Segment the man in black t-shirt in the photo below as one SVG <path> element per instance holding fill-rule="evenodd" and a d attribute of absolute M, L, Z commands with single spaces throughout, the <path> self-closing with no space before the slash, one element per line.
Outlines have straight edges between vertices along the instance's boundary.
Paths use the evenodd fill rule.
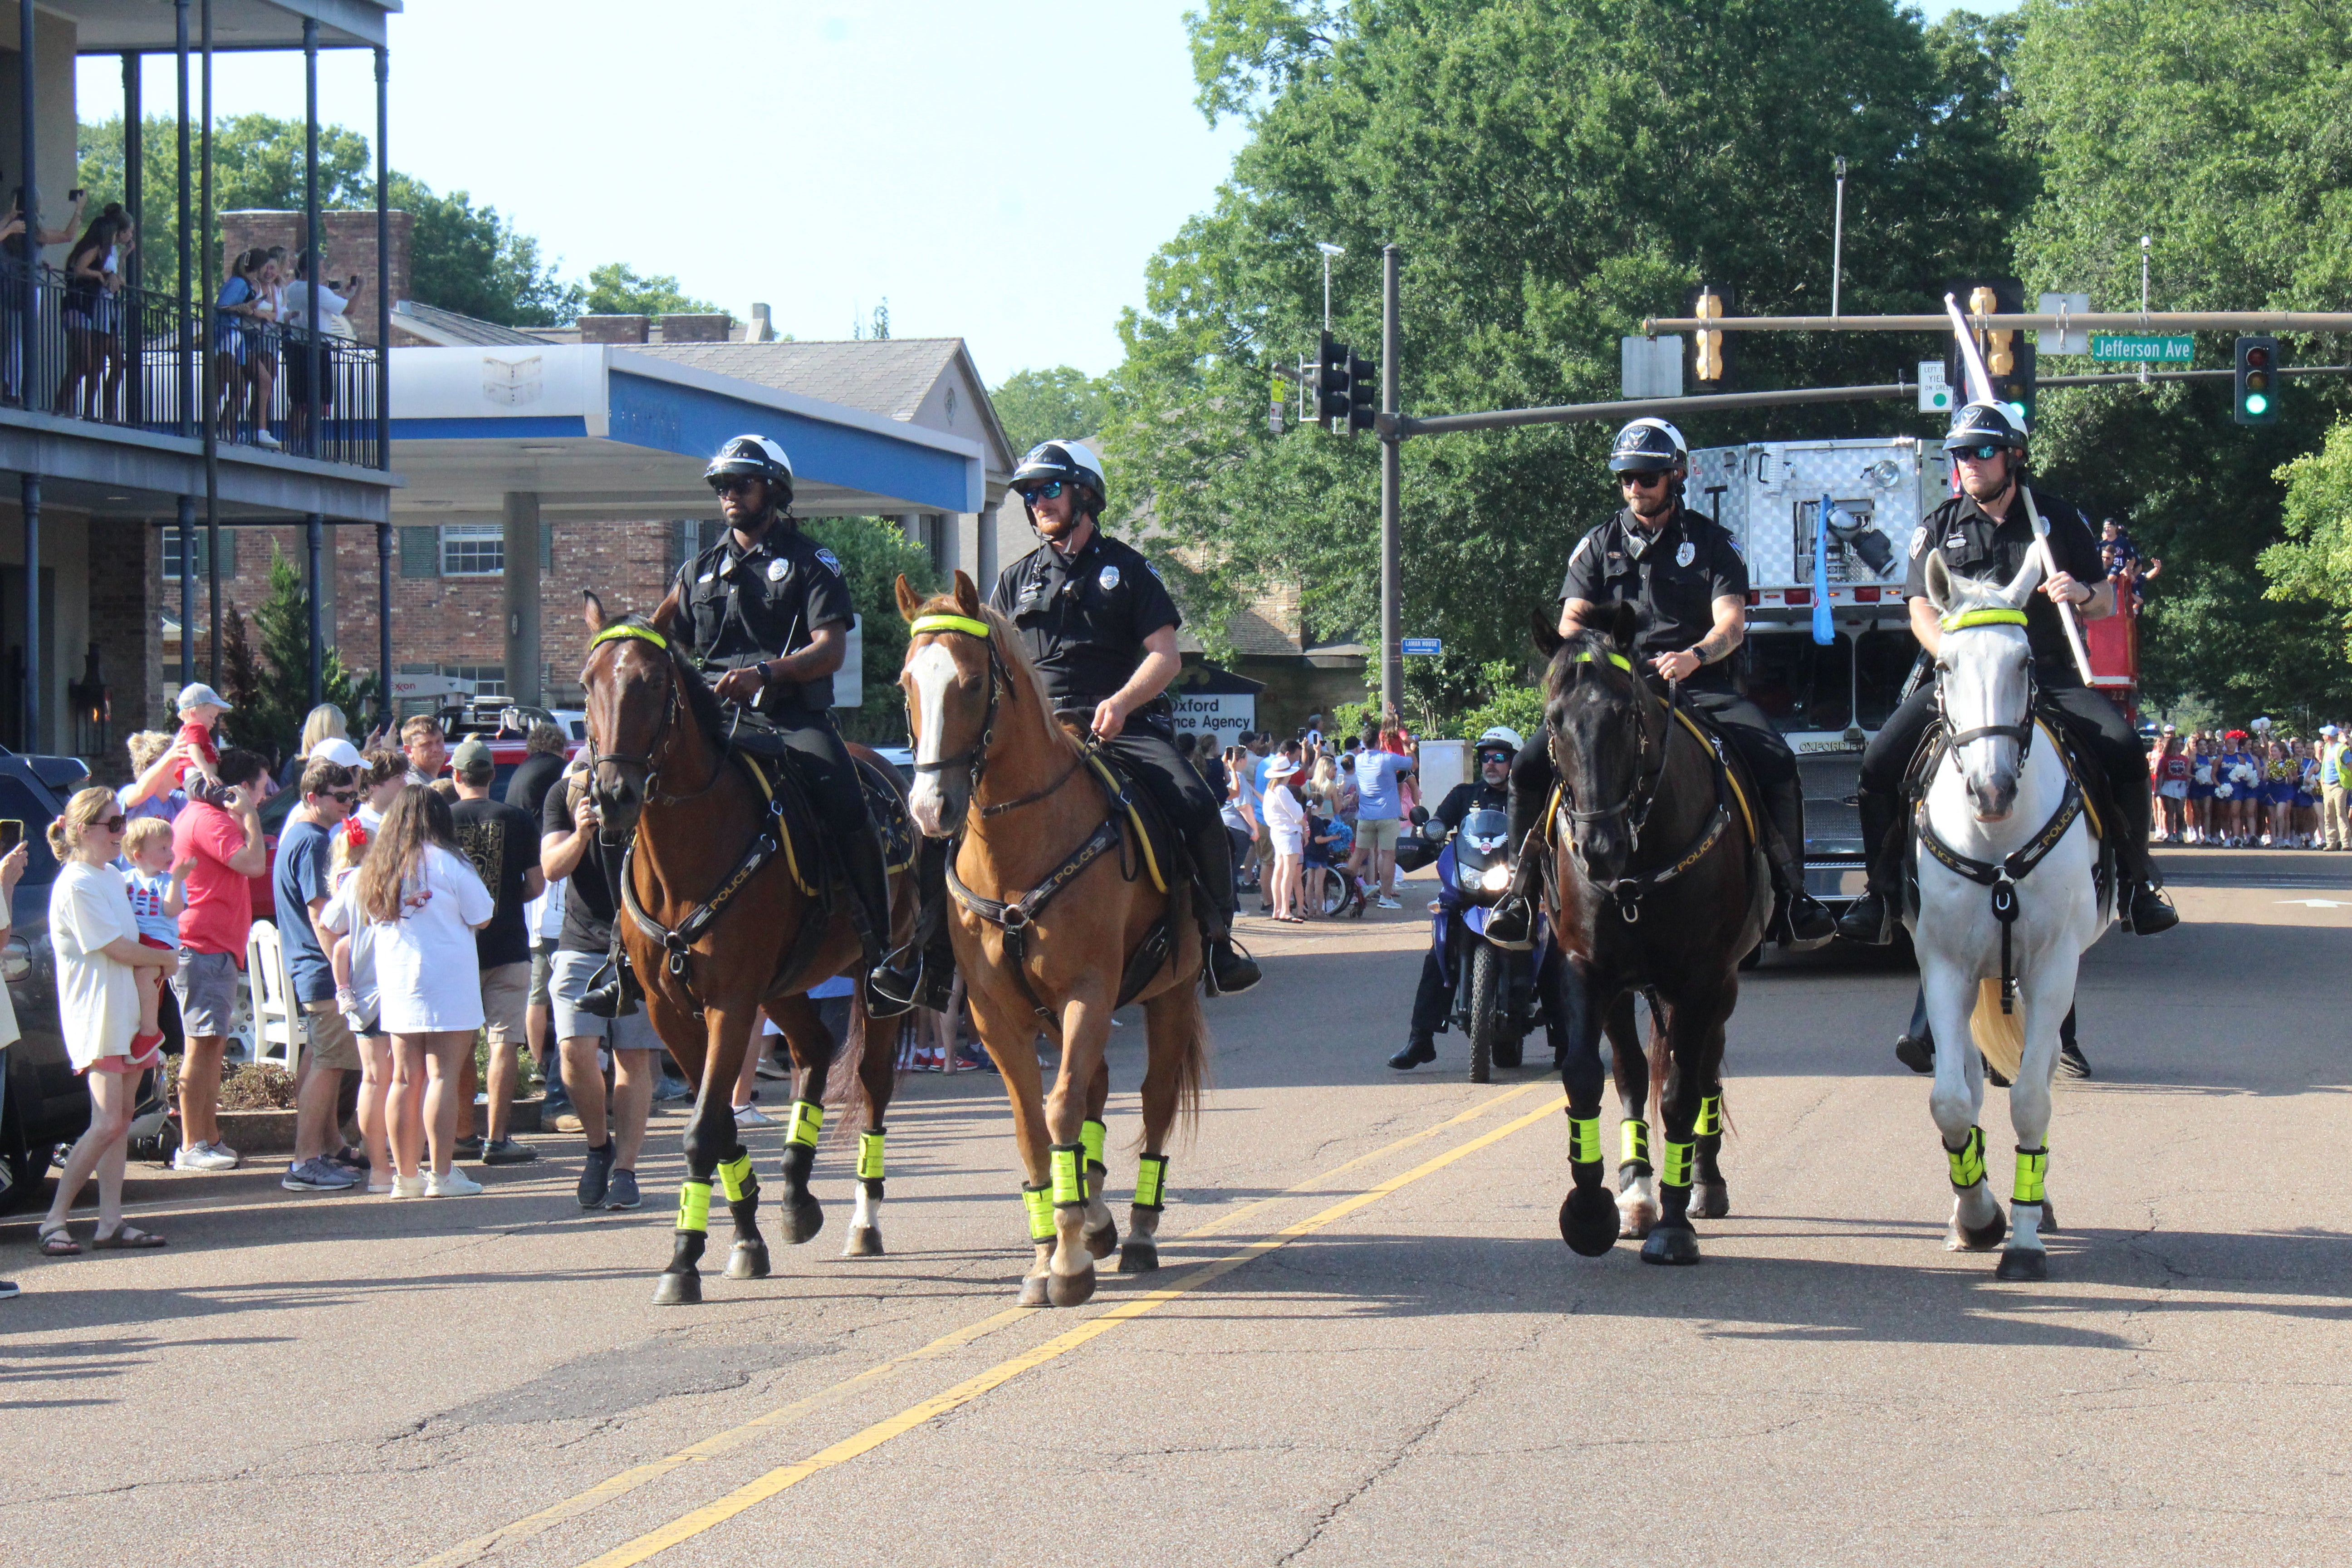
<path fill-rule="evenodd" d="M 2035 490 L 2034 500 L 2047 529 L 2050 564 L 2054 568 L 2027 602 L 2027 629 L 2035 686 L 2105 771 L 2120 820 L 2114 835 L 2126 930 L 2151 935 L 2179 922 L 2148 857 L 2150 796 L 2142 742 L 2120 712 L 2083 681 L 2065 637 L 2056 605 L 2069 603 L 2084 621 L 2114 613 L 2114 584 L 2106 578 L 2091 530 L 2075 508 L 2055 496 Z M 2025 567 L 2036 537 L 2020 491 L 2025 479 L 2026 437 L 2000 407 L 1971 403 L 1957 416 L 1946 442 L 1963 491 L 1934 509 L 1913 535 L 1905 591 L 1913 633 L 1931 658 L 1941 645 L 1938 615 L 1926 596 L 1926 565 L 1931 552 L 1940 553 L 1952 575 L 2008 583 Z M 1937 683 L 1930 679 L 1900 705 L 1873 738 L 1862 760 L 1858 802 L 1864 841 L 1873 853 L 1869 890 L 1839 919 L 1839 934 L 1855 942 L 1882 944 L 1892 940 L 1904 843 L 1900 828 L 1903 775 L 1937 708 Z"/>
<path fill-rule="evenodd" d="M 457 842 L 495 900 L 492 918 L 476 933 L 488 1046 L 488 1117 L 479 1157 L 488 1164 L 520 1163 L 535 1158 L 534 1152 L 507 1136 L 519 1076 L 518 1048 L 526 1042 L 531 953 L 523 907 L 544 890 L 536 821 L 520 808 L 488 798 L 496 765 L 488 747 L 478 736 L 469 736 L 457 748 L 452 765 L 457 799 L 450 806 Z M 461 1123 L 470 1117 L 473 1089 L 460 1081 L 461 1145 L 471 1142 Z"/>
<path fill-rule="evenodd" d="M 509 776 L 503 796 L 505 803 L 525 811 L 536 823 L 548 791 L 564 771 L 567 743 L 563 731 L 551 722 L 538 721 L 530 727 L 526 739 L 526 756 Z"/>

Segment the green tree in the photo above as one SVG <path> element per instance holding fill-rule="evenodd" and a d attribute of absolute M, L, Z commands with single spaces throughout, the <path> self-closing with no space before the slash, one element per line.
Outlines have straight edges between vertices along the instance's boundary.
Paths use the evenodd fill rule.
<path fill-rule="evenodd" d="M 1370 637 L 1376 624 L 1377 444 L 1265 427 L 1273 365 L 1293 363 L 1321 326 L 1318 240 L 1347 247 L 1334 272 L 1335 332 L 1362 352 L 1376 349 L 1381 247 L 1402 249 L 1405 406 L 1436 412 L 1601 400 L 1617 395 L 1617 338 L 1649 314 L 1671 313 L 1698 281 L 1732 285 L 1742 311 L 1822 310 L 1829 297 L 1831 159 L 1850 159 L 1844 309 L 1925 310 L 1948 275 L 2006 265 L 2002 222 L 2032 193 L 2011 155 L 1990 155 L 2009 107 L 1996 53 L 2005 36 L 1980 23 L 1934 30 L 1881 0 L 1373 0 L 1343 7 L 1278 0 L 1216 0 L 1192 25 L 1203 109 L 1246 116 L 1252 133 L 1212 209 L 1191 219 L 1148 265 L 1145 307 L 1127 315 L 1106 437 L 1118 500 L 1183 548 L 1162 565 L 1213 646 L 1226 612 L 1274 583 L 1297 583 L 1311 636 Z M 1415 689 L 1450 712 L 1476 699 L 1480 667 L 1528 659 L 1527 614 L 1549 604 L 1574 538 L 1617 505 L 1602 461 L 1611 430 L 1557 426 L 1414 440 L 1404 447 L 1405 629 L 1445 637 L 1452 664 L 1412 668 Z M 1885 379 L 1885 359 L 1911 346 L 1848 334 L 1741 342 L 1740 384 L 1766 386 Z M 1884 428 L 1883 410 L 1813 409 L 1768 416 L 1692 418 L 1684 429 L 1700 442 Z"/>
<path fill-rule="evenodd" d="M 309 700 L 310 640 L 308 598 L 295 563 L 273 542 L 267 595 L 250 616 L 259 644 L 257 662 L 249 648 L 243 654 L 249 689 L 231 695 L 240 704 L 236 731 L 240 742 L 280 756 L 292 752 L 311 704 Z M 360 710 L 351 678 L 335 649 L 330 647 L 322 661 L 322 700 L 341 708 L 348 718 L 357 718 Z M 245 646 L 241 616 L 236 637 L 226 644 L 225 653 Z"/>
<path fill-rule="evenodd" d="M 542 259 L 537 237 L 523 234 L 493 206 L 476 206 L 465 190 L 438 195 L 421 182 L 395 172 L 391 183 L 392 205 L 412 214 L 411 291 L 415 300 L 484 320 L 517 327 L 557 325 L 571 321 L 581 312 L 582 290 L 559 279 L 552 263 Z"/>
<path fill-rule="evenodd" d="M 591 268 L 582 308 L 586 313 L 649 315 L 713 313 L 720 307 L 683 294 L 675 275 L 641 276 L 624 263 L 614 262 Z"/>
<path fill-rule="evenodd" d="M 991 402 L 1017 458 L 1040 442 L 1059 437 L 1082 439 L 1098 436 L 1110 414 L 1108 384 L 1066 364 L 1047 369 L 1022 371 L 1009 377 L 991 393 Z"/>
<path fill-rule="evenodd" d="M 909 638 L 908 628 L 897 609 L 895 579 L 903 573 L 917 592 L 927 595 L 939 591 L 939 579 L 926 551 L 908 539 L 895 521 L 878 516 L 817 518 L 801 525 L 813 538 L 835 553 L 843 570 L 860 624 L 864 678 L 859 708 L 838 714 L 846 737 L 875 745 L 904 745 L 908 732 L 903 695 L 897 684 Z"/>
<path fill-rule="evenodd" d="M 2321 451 L 2302 456 L 2284 467 L 2278 476 L 2284 485 L 2284 540 L 2264 549 L 2258 563 L 2270 580 L 2268 596 L 2306 614 L 2321 606 L 2333 620 L 2325 629 L 2337 639 L 2337 653 L 2352 660 L 2352 420 L 2332 428 Z"/>
<path fill-rule="evenodd" d="M 2085 290 L 2100 310 L 2137 303 L 2140 236 L 2150 237 L 2151 302 L 2156 309 L 2340 309 L 2352 286 L 2352 194 L 2345 176 L 2345 105 L 2352 79 L 2352 14 L 2319 0 L 2029 0 L 2016 60 L 2011 143 L 2037 159 L 2043 192 L 2018 233 L 2018 267 L 2029 288 Z M 2305 545 L 2266 555 L 2293 531 L 2281 522 L 2292 474 L 2323 495 L 2327 464 L 2297 468 L 2352 405 L 2343 383 L 2316 377 L 2288 383 L 2277 426 L 2237 427 L 2225 384 L 2140 385 L 2122 376 L 2114 387 L 2046 394 L 2035 434 L 2036 466 L 2090 512 L 2127 516 L 2144 550 L 2167 563 L 2149 586 L 2140 640 L 2144 693 L 2163 705 L 2199 698 L 2240 719 L 2264 709 L 2340 705 L 2352 696 L 2338 626 L 2310 610 L 2326 552 Z M 2297 342 L 2289 358 L 2342 360 L 2342 340 Z M 2198 355 L 2207 365 L 2230 363 L 2229 337 L 2201 336 Z M 2263 572 L 2276 562 L 2278 595 Z"/>

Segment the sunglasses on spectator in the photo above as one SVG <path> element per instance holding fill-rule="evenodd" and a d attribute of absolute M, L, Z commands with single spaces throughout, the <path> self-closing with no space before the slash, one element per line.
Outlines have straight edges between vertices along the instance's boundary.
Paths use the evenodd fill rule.
<path fill-rule="evenodd" d="M 1066 482 L 1058 479 L 1032 486 L 1025 493 L 1031 500 L 1048 500 L 1059 498 L 1063 494 Z"/>
<path fill-rule="evenodd" d="M 355 790 L 335 790 L 324 792 L 324 796 L 346 805 L 353 804 L 359 797 L 359 792 Z"/>
<path fill-rule="evenodd" d="M 1646 489 L 1664 483 L 1668 476 L 1664 471 L 1649 472 L 1630 472 L 1620 475 L 1621 486 Z"/>
<path fill-rule="evenodd" d="M 97 820 L 93 825 L 100 827 L 110 834 L 121 835 L 127 829 L 127 816 L 121 813 L 110 817 Z"/>
<path fill-rule="evenodd" d="M 750 487 L 758 481 L 747 476 L 729 475 L 711 479 L 711 487 L 716 494 L 723 498 L 747 492 Z"/>

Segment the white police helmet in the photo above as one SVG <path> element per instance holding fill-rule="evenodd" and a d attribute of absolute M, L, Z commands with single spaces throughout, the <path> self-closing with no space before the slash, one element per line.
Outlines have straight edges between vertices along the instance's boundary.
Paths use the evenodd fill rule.
<path fill-rule="evenodd" d="M 1482 750 L 1496 745 L 1506 747 L 1515 755 L 1522 747 L 1522 739 L 1518 732 L 1506 726 L 1497 725 L 1489 728 L 1478 737 L 1475 749 Z"/>
<path fill-rule="evenodd" d="M 1613 444 L 1609 466 L 1613 473 L 1654 472 L 1687 468 L 1687 444 L 1676 426 L 1659 417 L 1643 417 L 1627 424 L 1619 431 Z"/>
<path fill-rule="evenodd" d="M 1023 494 L 1025 502 L 1033 487 L 1058 479 L 1085 487 L 1094 492 L 1094 511 L 1098 514 L 1107 501 L 1108 490 L 1101 458 L 1074 439 L 1061 438 L 1040 442 L 1022 458 L 1011 480 L 1011 488 Z"/>

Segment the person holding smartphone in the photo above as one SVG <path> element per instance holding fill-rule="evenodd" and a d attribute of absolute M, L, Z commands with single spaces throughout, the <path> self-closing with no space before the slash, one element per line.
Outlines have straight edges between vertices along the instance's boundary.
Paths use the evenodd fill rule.
<path fill-rule="evenodd" d="M 185 1054 L 179 1080 L 182 1143 L 173 1166 L 184 1171 L 235 1169 L 240 1156 L 220 1141 L 217 1115 L 219 1082 L 227 1038 L 234 1030 L 239 978 L 253 917 L 252 881 L 268 865 L 268 842 L 257 816 L 266 763 L 257 752 L 232 746 L 220 753 L 217 776 L 226 791 L 219 802 L 193 799 L 173 821 L 173 866 L 187 865 L 185 904 L 179 917 L 180 948 L 173 986 L 185 1034 Z"/>

